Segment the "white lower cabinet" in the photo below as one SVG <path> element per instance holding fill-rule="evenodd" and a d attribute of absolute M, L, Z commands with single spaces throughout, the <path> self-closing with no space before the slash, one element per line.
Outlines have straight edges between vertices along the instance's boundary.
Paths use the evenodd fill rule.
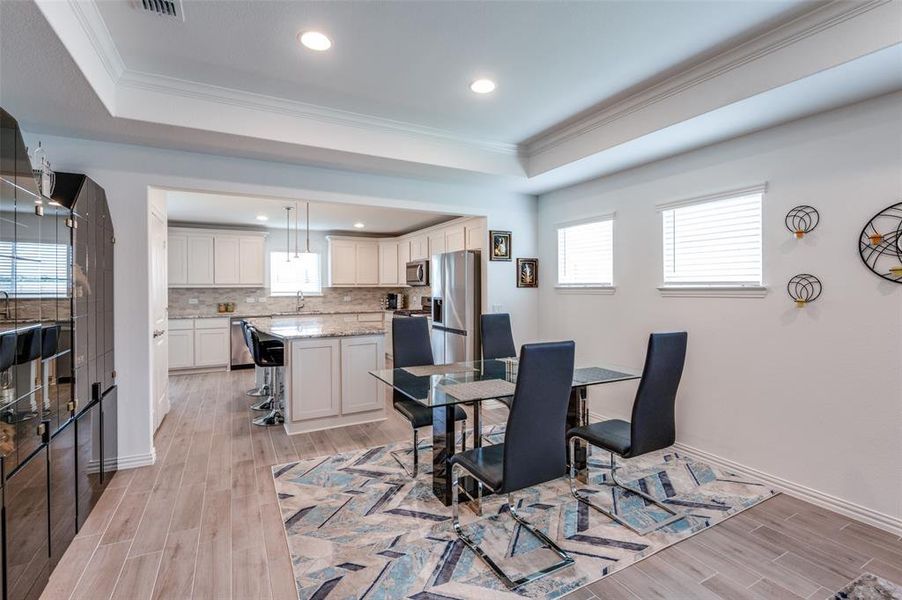
<path fill-rule="evenodd" d="M 347 424 L 346 416 L 353 421 L 358 413 L 384 410 L 384 391 L 379 381 L 368 373 L 385 367 L 383 335 L 353 337 L 304 339 L 292 341 L 289 360 L 290 366 L 289 396 L 290 410 L 289 421 L 295 423 L 320 420 L 316 428 L 325 428 Z"/>
<path fill-rule="evenodd" d="M 381 382 L 368 373 L 372 371 L 382 369 L 384 365 L 384 340 L 382 336 L 344 338 L 341 340 L 342 384 L 341 414 L 350 414 L 382 408 L 384 401 L 384 392 Z"/>
<path fill-rule="evenodd" d="M 230 360 L 230 322 L 228 318 L 201 318 L 199 319 L 170 319 L 169 324 L 169 370 L 228 367 Z"/>
<path fill-rule="evenodd" d="M 291 383 L 291 420 L 300 421 L 340 415 L 341 400 L 341 346 L 339 338 L 316 338 L 304 340 L 296 340 L 291 343 Z"/>
<path fill-rule="evenodd" d="M 190 368 L 194 366 L 194 333 L 193 328 L 190 330 L 170 330 L 168 342 L 169 369 L 173 369 Z"/>

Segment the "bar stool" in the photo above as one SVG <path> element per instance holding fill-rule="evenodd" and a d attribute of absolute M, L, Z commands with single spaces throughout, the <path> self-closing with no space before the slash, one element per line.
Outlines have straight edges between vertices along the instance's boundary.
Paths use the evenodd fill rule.
<path fill-rule="evenodd" d="M 251 352 L 256 366 L 266 369 L 270 372 L 271 391 L 266 400 L 270 402 L 270 412 L 252 421 L 254 425 L 263 426 L 271 426 L 280 424 L 284 422 L 281 403 L 283 391 L 282 380 L 282 369 L 284 365 L 284 342 L 275 338 L 268 340 L 261 340 L 261 334 L 252 326 L 248 325 L 248 332 L 251 339 Z"/>
<path fill-rule="evenodd" d="M 253 397 L 258 397 L 263 399 L 251 405 L 252 410 L 259 411 L 272 411 L 272 386 L 271 371 L 268 369 L 263 369 L 263 385 L 259 388 L 253 388 L 247 391 L 246 395 Z M 246 321 L 242 319 L 241 324 L 246 345 L 253 357 L 253 342 L 250 333 L 250 329 L 251 325 Z M 265 344 L 275 340 L 275 338 L 268 338 L 258 332 L 261 342 Z"/>
<path fill-rule="evenodd" d="M 38 325 L 23 331 L 19 331 L 16 340 L 16 354 L 15 363 L 16 367 L 27 366 L 28 370 L 29 392 L 30 403 L 29 410 L 20 411 L 14 407 L 10 407 L 11 415 L 6 420 L 10 423 L 16 423 L 29 420 L 38 416 L 35 394 L 36 383 L 34 379 L 35 375 L 33 362 L 41 357 L 41 344 L 42 340 L 41 329 Z M 24 390 L 17 390 L 18 395 Z"/>
<path fill-rule="evenodd" d="M 265 376 L 263 386 L 252 388 L 246 391 L 246 395 L 252 397 L 264 397 L 269 395 L 270 383 L 266 377 L 268 375 L 268 371 L 264 371 Z M 248 331 L 249 323 L 245 320 L 240 320 L 238 323 L 242 330 L 242 335 L 249 352 L 252 352 L 252 347 Z"/>

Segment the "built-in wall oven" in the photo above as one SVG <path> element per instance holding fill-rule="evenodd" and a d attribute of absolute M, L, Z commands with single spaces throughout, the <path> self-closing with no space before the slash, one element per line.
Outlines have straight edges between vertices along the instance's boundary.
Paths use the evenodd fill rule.
<path fill-rule="evenodd" d="M 428 260 L 417 260 L 406 263 L 406 285 L 416 287 L 429 286 L 429 267 L 430 265 Z"/>

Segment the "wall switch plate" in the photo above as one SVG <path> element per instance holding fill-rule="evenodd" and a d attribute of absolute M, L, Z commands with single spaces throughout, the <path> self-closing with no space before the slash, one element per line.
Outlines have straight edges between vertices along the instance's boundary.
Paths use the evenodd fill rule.
<path fill-rule="evenodd" d="M 198 304 L 198 299 L 194 298 L 191 298 L 187 300 L 189 305 L 194 305 Z"/>
<path fill-rule="evenodd" d="M 492 307 L 492 312 L 495 313 L 501 313 L 503 309 L 503 305 L 501 304 L 493 304 Z"/>
<path fill-rule="evenodd" d="M 258 297 L 257 300 L 260 303 L 266 303 L 267 301 L 266 297 Z"/>
<path fill-rule="evenodd" d="M 256 302 L 256 298 L 252 297 L 248 297 L 245 299 L 246 303 L 247 303 L 251 304 Z"/>

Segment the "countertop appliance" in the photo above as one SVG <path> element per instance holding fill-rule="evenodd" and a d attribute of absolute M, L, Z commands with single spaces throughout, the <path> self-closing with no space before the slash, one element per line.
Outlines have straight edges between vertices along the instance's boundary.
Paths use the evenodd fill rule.
<path fill-rule="evenodd" d="M 481 311 L 481 295 L 480 254 L 476 251 L 458 251 L 434 255 L 432 259 L 432 322 L 431 338 L 435 363 L 440 364 L 477 360 L 481 354 L 478 324 Z"/>
<path fill-rule="evenodd" d="M 421 287 L 430 285 L 430 260 L 416 260 L 407 263 L 406 268 L 406 285 L 414 287 Z"/>
<path fill-rule="evenodd" d="M 395 310 L 399 308 L 399 294 L 395 293 L 388 293 L 386 296 L 386 309 L 391 310 Z"/>
<path fill-rule="evenodd" d="M 254 368 L 254 363 L 252 355 L 246 343 L 243 330 L 241 323 L 242 319 L 233 318 L 230 322 L 230 368 L 234 369 Z"/>

